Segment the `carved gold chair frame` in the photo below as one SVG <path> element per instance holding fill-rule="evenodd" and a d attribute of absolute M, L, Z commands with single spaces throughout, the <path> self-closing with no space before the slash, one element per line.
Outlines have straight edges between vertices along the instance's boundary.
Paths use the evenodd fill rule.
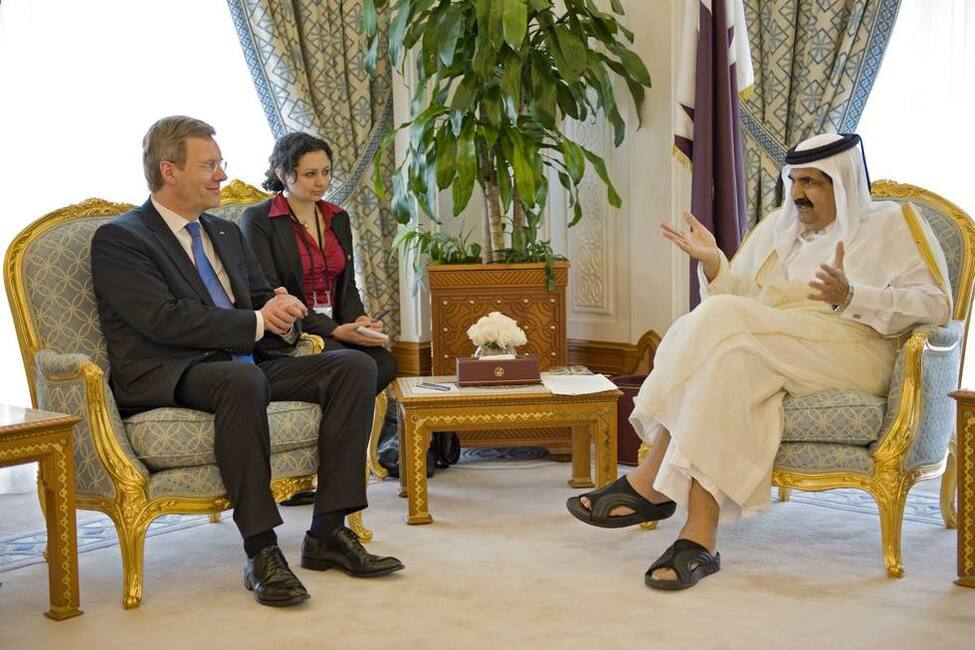
<path fill-rule="evenodd" d="M 880 516 L 882 552 L 888 576 L 898 578 L 903 576 L 901 533 L 904 509 L 909 491 L 919 481 L 943 474 L 940 495 L 941 512 L 946 528 L 954 528 L 956 524 L 954 496 L 956 487 L 956 443 L 954 434 L 948 446 L 947 459 L 933 464 L 907 469 L 906 462 L 919 430 L 923 405 L 922 396 L 922 362 L 926 355 L 946 355 L 955 349 L 931 346 L 926 332 L 916 331 L 905 341 L 904 379 L 901 389 L 899 405 L 891 429 L 873 452 L 874 468 L 872 474 L 845 472 L 827 472 L 805 473 L 773 467 L 772 484 L 779 487 L 779 500 L 788 501 L 792 488 L 808 491 L 819 491 L 840 488 L 856 488 L 868 492 L 876 501 Z M 924 188 L 880 179 L 871 185 L 872 196 L 877 199 L 893 199 L 931 208 L 953 220 L 962 234 L 963 252 L 954 302 L 953 319 L 965 322 L 964 334 L 958 344 L 962 346 L 962 362 L 967 338 L 975 268 L 975 225 L 970 217 L 953 203 Z M 639 461 L 643 460 L 649 451 L 645 443 L 639 450 Z M 642 526 L 649 530 L 656 528 L 656 521 Z M 958 384 L 962 380 L 960 366 Z"/>
<path fill-rule="evenodd" d="M 138 607 L 142 600 L 144 543 L 149 524 L 158 517 L 168 514 L 208 514 L 212 522 L 220 521 L 220 513 L 232 506 L 226 495 L 209 498 L 149 498 L 147 479 L 124 453 L 112 431 L 111 417 L 104 389 L 104 372 L 95 362 L 85 361 L 71 374 L 46 378 L 53 382 L 83 381 L 86 393 L 86 408 L 94 446 L 100 461 L 114 488 L 114 499 L 101 493 L 79 490 L 76 495 L 77 508 L 99 511 L 110 517 L 116 526 L 122 557 L 123 583 L 122 606 L 128 609 Z M 96 199 L 89 200 L 51 212 L 29 225 L 11 243 L 4 262 L 4 279 L 30 391 L 32 406 L 37 407 L 35 355 L 43 347 L 28 306 L 24 283 L 23 257 L 29 245 L 46 232 L 67 222 L 85 219 L 100 219 L 121 214 L 135 206 Z M 221 206 L 258 203 L 270 196 L 237 180 L 221 191 Z M 270 486 L 276 502 L 284 501 L 299 492 L 315 488 L 315 474 L 276 479 Z M 386 394 L 377 397 L 366 470 L 383 479 L 387 472 L 377 463 L 375 449 L 386 411 Z M 373 534 L 362 524 L 362 512 L 349 516 L 349 525 L 361 540 L 369 542 Z M 302 334 L 314 354 L 323 350 L 323 340 L 318 336 Z"/>

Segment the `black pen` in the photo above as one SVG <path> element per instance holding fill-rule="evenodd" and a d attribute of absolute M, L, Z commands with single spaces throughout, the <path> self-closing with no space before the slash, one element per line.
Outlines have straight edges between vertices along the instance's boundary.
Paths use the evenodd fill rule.
<path fill-rule="evenodd" d="M 416 385 L 419 387 L 437 390 L 442 391 L 451 391 L 452 389 L 450 386 L 441 384 L 426 382 L 420 382 Z"/>

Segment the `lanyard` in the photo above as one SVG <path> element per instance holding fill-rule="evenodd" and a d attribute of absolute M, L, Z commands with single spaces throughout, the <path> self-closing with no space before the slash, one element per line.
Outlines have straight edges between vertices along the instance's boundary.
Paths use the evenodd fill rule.
<path fill-rule="evenodd" d="M 323 265 L 323 272 L 326 288 L 326 299 L 331 306 L 332 283 L 333 284 L 327 265 L 327 257 L 325 251 L 325 241 L 322 235 L 317 206 L 315 212 L 315 217 L 316 231 L 321 248 L 321 252 Z M 306 233 L 302 232 L 300 237 L 311 267 L 312 282 L 313 302 L 317 304 L 317 293 L 315 289 L 315 276 L 317 272 L 314 255 L 305 235 Z M 291 219 L 307 231 L 305 227 L 295 215 L 289 203 L 289 208 Z"/>

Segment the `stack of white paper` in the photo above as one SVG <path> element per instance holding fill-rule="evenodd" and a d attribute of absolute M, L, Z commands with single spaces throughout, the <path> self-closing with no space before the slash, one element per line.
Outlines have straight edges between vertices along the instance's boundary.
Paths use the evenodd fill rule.
<path fill-rule="evenodd" d="M 562 395 L 580 395 L 598 393 L 616 389 L 615 385 L 603 375 L 599 374 L 583 375 L 555 375 L 547 373 L 541 373 L 541 382 L 551 393 Z"/>

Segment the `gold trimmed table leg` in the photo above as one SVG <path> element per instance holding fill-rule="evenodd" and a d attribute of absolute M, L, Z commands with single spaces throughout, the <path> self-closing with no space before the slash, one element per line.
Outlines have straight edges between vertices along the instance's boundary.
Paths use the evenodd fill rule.
<path fill-rule="evenodd" d="M 957 504 L 957 577 L 955 584 L 965 587 L 975 588 L 975 393 L 968 391 L 959 391 L 951 394 L 958 401 L 955 449 Z"/>
<path fill-rule="evenodd" d="M 405 477 L 408 506 L 407 523 L 412 525 L 433 523 L 433 519 L 428 510 L 428 495 L 426 471 L 426 451 L 429 444 L 430 435 L 417 426 L 412 416 L 407 415 L 402 424 L 403 432 L 401 441 L 400 468 L 401 477 Z"/>
<path fill-rule="evenodd" d="M 221 514 L 220 512 L 216 512 L 214 513 L 210 513 L 209 515 L 209 519 L 210 523 L 215 524 L 219 523 L 221 519 Z"/>
<path fill-rule="evenodd" d="M 61 444 L 53 447 L 53 451 L 45 456 L 39 463 L 40 470 L 43 480 L 48 546 L 48 563 L 51 609 L 44 614 L 57 621 L 83 614 L 79 607 L 77 543 L 75 515 L 75 486 L 71 432 L 69 428 L 64 433 Z"/>
<path fill-rule="evenodd" d="M 602 487 L 611 483 L 617 479 L 617 430 L 616 403 L 614 402 L 610 407 L 597 415 L 597 419 L 593 427 L 593 436 L 596 455 L 596 487 Z"/>
<path fill-rule="evenodd" d="M 582 425 L 572 427 L 572 475 L 568 483 L 572 488 L 586 488 L 594 486 L 591 474 L 591 464 L 590 443 L 592 439 L 592 433 L 593 425 Z"/>

